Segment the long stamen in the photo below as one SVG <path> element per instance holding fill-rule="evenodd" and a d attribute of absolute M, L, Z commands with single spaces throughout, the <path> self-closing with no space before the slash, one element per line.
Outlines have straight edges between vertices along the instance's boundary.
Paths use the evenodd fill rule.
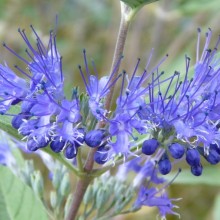
<path fill-rule="evenodd" d="M 78 67 L 81 75 L 86 88 L 89 95 L 91 95 L 91 92 L 89 86 L 86 81 L 84 74 L 83 74 L 81 66 L 79 65 Z"/>
<path fill-rule="evenodd" d="M 25 33 L 25 31 L 23 28 L 22 32 L 19 27 L 18 31 L 25 43 L 32 52 L 34 55 L 35 53 L 35 51 L 27 37 Z"/>
<path fill-rule="evenodd" d="M 3 46 L 14 55 L 17 57 L 26 64 L 29 65 L 29 62 L 19 55 L 13 50 L 10 48 L 4 43 L 3 42 Z"/>
<path fill-rule="evenodd" d="M 122 96 L 124 88 L 124 84 L 126 71 L 124 69 L 123 73 L 122 82 L 120 94 L 119 98 L 120 102 L 120 106 L 122 103 Z"/>
<path fill-rule="evenodd" d="M 211 29 L 209 27 L 209 30 L 206 34 L 206 40 L 204 48 L 201 56 L 201 60 L 204 60 L 205 52 L 207 51 L 210 41 L 212 33 Z"/>
<path fill-rule="evenodd" d="M 192 83 L 193 79 L 191 79 L 190 82 L 187 87 L 185 91 L 179 101 L 175 108 L 172 112 L 173 113 L 176 111 L 181 103 L 187 92 L 190 87 L 191 83 Z"/>
<path fill-rule="evenodd" d="M 87 78 L 90 84 L 90 72 L 88 66 L 86 54 L 86 50 L 85 49 L 83 50 L 84 62 L 86 69 Z"/>
<path fill-rule="evenodd" d="M 179 72 L 175 71 L 174 75 L 172 76 L 168 86 L 164 95 L 163 99 L 166 100 L 168 92 L 169 92 L 171 85 L 175 77 L 180 74 Z"/>
<path fill-rule="evenodd" d="M 165 107 L 165 109 L 170 105 L 170 109 L 169 114 L 168 118 L 169 117 L 172 111 L 172 108 L 174 101 L 175 96 L 177 93 L 182 84 L 182 81 L 180 81 L 175 90 L 171 98 L 168 102 Z M 171 105 L 169 104 L 171 103 Z"/>
<path fill-rule="evenodd" d="M 166 54 L 166 56 L 162 58 L 160 62 L 153 68 L 149 74 L 146 74 L 148 75 L 144 78 L 142 83 L 143 83 L 152 75 L 154 71 L 158 69 L 159 65 L 160 67 L 162 63 L 168 58 L 168 54 Z"/>
<path fill-rule="evenodd" d="M 54 43 L 53 44 L 56 56 L 57 60 L 59 58 L 58 53 L 58 51 L 56 45 L 56 35 L 54 35 L 53 39 Z"/>
<path fill-rule="evenodd" d="M 189 69 L 190 63 L 190 58 L 186 56 L 185 57 L 185 62 L 186 66 L 185 67 L 186 71 L 184 79 L 184 82 L 182 87 L 182 91 L 184 91 L 185 85 L 187 82 Z"/>
<path fill-rule="evenodd" d="M 135 67 L 131 78 L 128 85 L 128 89 L 130 89 L 131 84 L 137 71 L 140 61 L 140 59 L 139 57 Z"/>
<path fill-rule="evenodd" d="M 33 26 L 34 25 L 30 25 L 30 27 L 37 38 L 38 41 L 42 47 L 43 49 L 44 47 L 44 51 L 46 51 L 46 47 L 45 49 L 44 45 L 41 40 L 39 36 Z"/>
<path fill-rule="evenodd" d="M 113 86 L 122 75 L 123 74 L 119 74 L 116 79 L 114 79 L 112 83 L 106 88 L 102 90 L 102 94 L 103 94 Z"/>
<path fill-rule="evenodd" d="M 206 80 L 206 79 L 211 71 L 212 69 L 212 68 L 210 65 L 208 73 L 204 76 L 203 81 L 202 79 L 199 85 L 197 85 L 197 88 L 191 96 L 192 97 L 195 95 L 202 85 Z"/>
<path fill-rule="evenodd" d="M 109 89 L 105 89 L 108 87 L 108 88 L 112 87 L 110 86 L 109 85 L 110 82 L 112 86 L 113 85 L 111 81 L 112 81 L 112 79 L 117 72 L 117 71 L 122 59 L 123 59 L 123 56 L 121 56 L 118 60 L 114 68 L 109 77 L 108 81 L 103 89 L 103 91 L 107 91 Z M 115 81 L 114 79 L 113 81 Z"/>
<path fill-rule="evenodd" d="M 198 34 L 197 45 L 196 49 L 197 47 L 196 52 L 196 63 L 199 62 L 199 56 L 200 46 L 200 42 L 201 30 L 199 27 L 197 30 Z"/>
<path fill-rule="evenodd" d="M 64 80 L 64 78 L 62 68 L 62 63 L 63 57 L 61 56 L 59 60 L 60 62 L 59 61 L 60 67 L 60 79 L 62 83 Z"/>
<path fill-rule="evenodd" d="M 92 60 L 92 64 L 94 72 L 95 72 L 95 76 L 98 82 L 98 72 L 96 67 L 95 64 L 94 60 Z M 96 92 L 98 95 L 99 90 L 98 92 L 99 88 L 99 84 L 97 81 L 96 86 Z"/>
<path fill-rule="evenodd" d="M 19 88 L 17 89 L 21 89 L 24 90 L 22 89 L 24 88 L 20 87 L 7 79 L 0 71 L 0 75 L 6 82 L 14 87 Z"/>
<path fill-rule="evenodd" d="M 149 56 L 146 63 L 145 69 L 147 70 L 151 61 L 153 55 L 154 49 L 155 48 L 152 48 Z"/>

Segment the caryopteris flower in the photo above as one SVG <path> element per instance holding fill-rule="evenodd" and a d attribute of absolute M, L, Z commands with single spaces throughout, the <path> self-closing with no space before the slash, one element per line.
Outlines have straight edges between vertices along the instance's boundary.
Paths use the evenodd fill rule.
<path fill-rule="evenodd" d="M 198 176 L 202 174 L 203 169 L 201 157 L 211 164 L 217 164 L 220 160 L 220 134 L 219 129 L 220 113 L 220 59 L 217 55 L 220 37 L 212 51 L 209 47 L 212 31 L 210 29 L 206 34 L 206 42 L 200 54 L 200 42 L 201 32 L 198 28 L 198 37 L 196 61 L 194 68 L 190 68 L 190 58 L 186 56 L 185 61 L 186 66 L 184 75 L 177 71 L 166 78 L 165 72 L 159 70 L 167 55 L 150 71 L 149 66 L 153 52 L 151 52 L 144 70 L 138 76 L 139 58 L 133 71 L 127 71 L 123 70 L 118 76 L 117 73 L 122 59 L 122 55 L 111 72 L 105 76 L 99 77 L 94 62 L 92 72 L 89 68 L 86 51 L 83 51 L 84 67 L 79 66 L 79 71 L 85 86 L 86 94 L 80 94 L 77 86 L 73 90 L 71 99 L 67 99 L 64 93 L 64 77 L 62 67 L 62 58 L 57 50 L 56 35 L 52 30 L 46 47 L 33 27 L 30 27 L 36 38 L 35 46 L 29 40 L 24 30 L 18 30 L 26 45 L 26 52 L 27 58 L 22 58 L 5 43 L 2 45 L 25 64 L 25 70 L 16 65 L 15 70 L 24 77 L 20 77 L 5 64 L 0 66 L 0 115 L 12 116 L 11 124 L 23 137 L 26 142 L 26 147 L 30 152 L 49 146 L 54 153 L 62 153 L 65 157 L 78 163 L 84 162 L 84 157 L 73 160 L 76 156 L 80 156 L 81 148 L 86 146 L 92 148 L 92 157 L 99 167 L 114 164 L 117 160 L 130 161 L 123 164 L 118 173 L 120 181 L 126 181 L 127 172 L 134 171 L 135 175 L 132 186 L 138 194 L 133 206 L 134 210 L 140 208 L 144 205 L 158 207 L 162 219 L 168 214 L 178 215 L 174 210 L 173 199 L 169 199 L 166 192 L 167 186 L 171 183 L 165 183 L 165 179 L 161 178 L 158 174 L 167 175 L 171 170 L 174 162 L 185 159 L 193 175 Z M 108 109 L 105 101 L 112 87 L 121 82 L 120 87 L 114 103 L 115 108 Z M 5 150 L 5 143 L 3 143 L 0 150 L 0 163 L 5 165 L 14 163 L 10 153 L 6 150 L 3 157 L 1 152 Z M 9 109 L 18 104 L 20 111 L 13 115 Z M 160 188 L 151 184 L 157 185 L 164 184 Z"/>
<path fill-rule="evenodd" d="M 186 159 L 194 175 L 201 175 L 202 171 L 202 166 L 200 163 L 200 155 L 204 155 L 205 158 L 213 158 L 206 161 L 213 163 L 218 163 L 218 158 L 216 153 L 214 157 L 209 156 L 210 152 L 210 146 L 214 144 L 219 148 L 220 133 L 218 127 L 219 119 L 218 115 L 219 97 L 219 77 L 220 72 L 219 59 L 216 53 L 219 42 L 219 39 L 213 51 L 208 48 L 211 36 L 211 29 L 206 34 L 206 40 L 204 48 L 200 57 L 199 47 L 200 43 L 200 28 L 198 32 L 197 57 L 197 61 L 194 67 L 194 74 L 190 68 L 190 58 L 186 57 L 186 72 L 182 78 L 180 72 L 176 72 L 166 81 L 167 85 L 166 90 L 162 91 L 161 88 L 165 82 L 158 77 L 153 74 L 151 78 L 152 83 L 149 87 L 149 97 L 145 104 L 139 111 L 139 118 L 147 120 L 148 126 L 152 126 L 151 138 L 149 141 L 153 138 L 157 140 L 164 149 L 175 159 L 181 158 L 186 151 Z M 165 165 L 163 160 L 158 163 Z M 154 82 L 156 77 L 158 78 L 155 84 Z M 198 151 L 199 146 L 203 150 Z M 143 149 L 145 149 L 145 144 L 143 144 Z M 166 164 L 168 167 L 168 159 Z"/>

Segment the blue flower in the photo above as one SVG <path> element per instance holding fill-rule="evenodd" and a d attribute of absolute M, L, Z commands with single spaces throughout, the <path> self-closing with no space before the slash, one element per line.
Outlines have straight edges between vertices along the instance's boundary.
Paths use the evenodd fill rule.
<path fill-rule="evenodd" d="M 0 113 L 3 114 L 7 112 L 11 106 L 12 105 L 14 105 L 18 103 L 26 97 L 28 93 L 28 86 L 25 80 L 15 75 L 15 73 L 7 66 L 8 65 L 4 66 L 0 64 L 0 84 L 1 88 L 0 95 L 1 98 L 0 103 Z"/>
<path fill-rule="evenodd" d="M 6 114 L 11 105 L 21 102 L 20 111 L 19 115 L 14 115 L 12 122 L 13 127 L 17 129 L 27 140 L 27 148 L 32 151 L 45 147 L 50 143 L 52 150 L 59 152 L 68 147 L 68 153 L 70 144 L 76 153 L 76 148 L 80 146 L 84 140 L 84 132 L 80 132 L 78 128 L 78 123 L 81 121 L 80 106 L 77 92 L 74 93 L 71 101 L 66 100 L 64 93 L 64 79 L 62 69 L 62 58 L 57 50 L 55 33 L 51 30 L 48 45 L 45 47 L 42 41 L 33 27 L 31 25 L 31 28 L 36 38 L 36 45 L 31 44 L 24 30 L 18 30 L 27 47 L 26 52 L 28 58 L 26 59 L 15 53 L 11 48 L 4 44 L 4 47 L 24 62 L 30 72 L 28 73 L 15 65 L 16 70 L 20 72 L 26 79 L 20 78 L 13 73 L 7 66 L 0 65 L 0 83 L 3 87 L 3 91 L 0 95 L 1 99 L 0 107 L 2 114 Z"/>
<path fill-rule="evenodd" d="M 171 170 L 172 166 L 172 165 L 169 159 L 167 154 L 165 152 L 161 157 L 158 163 L 158 168 L 160 173 L 164 175 L 168 174 Z"/>
<path fill-rule="evenodd" d="M 110 121 L 109 132 L 111 137 L 115 137 L 117 141 L 113 141 L 109 140 L 108 144 L 111 148 L 112 155 L 122 154 L 126 156 L 127 155 L 130 153 L 130 149 L 132 145 L 132 141 L 130 138 L 130 137 L 134 138 L 135 141 L 136 139 L 132 134 L 132 127 L 130 123 L 131 119 L 131 117 L 127 114 L 119 114 L 112 120 Z"/>
<path fill-rule="evenodd" d="M 172 144 L 168 147 L 169 149 L 169 151 L 172 157 L 176 159 L 178 159 L 182 158 L 185 152 L 185 150 L 184 146 L 178 143 L 174 143 Z"/>
<path fill-rule="evenodd" d="M 103 140 L 105 136 L 105 130 L 98 129 L 96 130 L 92 130 L 86 133 L 85 138 L 85 142 L 88 146 L 92 148 L 99 147 L 100 145 L 104 140 Z"/>
<path fill-rule="evenodd" d="M 173 75 L 164 80 L 161 78 L 162 74 L 158 71 L 150 75 L 148 89 L 148 99 L 141 106 L 138 111 L 138 115 L 141 121 L 145 120 L 146 126 L 151 135 L 150 138 L 154 138 L 159 142 L 163 143 L 163 147 L 169 152 L 174 159 L 180 159 L 186 151 L 186 158 L 192 169 L 194 174 L 198 175 L 202 171 L 202 167 L 200 163 L 196 164 L 191 163 L 191 157 L 186 149 L 190 149 L 192 148 L 197 151 L 198 146 L 202 146 L 204 152 L 205 158 L 210 158 L 211 163 L 217 163 L 218 159 L 217 154 L 212 154 L 208 157 L 211 144 L 219 143 L 220 132 L 217 126 L 219 118 L 219 113 L 218 115 L 220 97 L 218 92 L 220 71 L 219 59 L 216 55 L 216 51 L 219 43 L 218 39 L 215 49 L 213 51 L 209 49 L 209 45 L 211 37 L 211 31 L 210 29 L 206 35 L 206 40 L 204 48 L 200 57 L 200 29 L 198 33 L 197 55 L 197 59 L 194 70 L 193 78 L 190 78 L 189 68 L 191 62 L 189 57 L 186 57 L 186 73 L 181 77 L 180 73 L 176 71 Z M 165 91 L 161 91 L 161 87 L 166 85 Z M 169 160 L 166 160 L 166 165 L 170 164 Z M 160 165 L 164 165 L 164 161 L 160 161 Z"/>
<path fill-rule="evenodd" d="M 146 140 L 143 142 L 142 149 L 142 153 L 143 153 L 147 155 L 152 155 L 154 152 L 155 154 L 155 152 L 159 146 L 159 142 L 155 139 L 148 139 L 150 140 Z"/>
<path fill-rule="evenodd" d="M 166 215 L 169 214 L 180 216 L 179 214 L 173 211 L 173 208 L 178 208 L 178 206 L 172 204 L 172 201 L 177 201 L 180 199 L 169 199 L 166 192 L 161 192 L 161 191 L 154 188 L 147 189 L 143 187 L 142 186 L 138 195 L 138 198 L 135 203 L 134 206 L 138 208 L 144 205 L 146 206 L 153 207 L 157 207 L 159 210 L 160 215 L 162 219 L 166 219 Z"/>
<path fill-rule="evenodd" d="M 94 63 L 93 62 L 94 71 L 96 75 L 91 75 L 88 66 L 86 54 L 86 53 L 85 49 L 83 52 L 84 56 L 84 60 L 86 71 L 86 75 L 83 73 L 82 68 L 83 67 L 79 66 L 80 73 L 81 75 L 86 88 L 86 90 L 89 96 L 89 106 L 92 113 L 97 119 L 103 119 L 103 117 L 107 112 L 104 108 L 103 104 L 103 100 L 109 92 L 111 87 L 114 86 L 120 76 L 115 78 L 117 79 L 113 80 L 111 79 L 114 79 L 116 72 L 117 69 L 120 64 L 122 57 L 118 60 L 118 62 L 109 76 L 105 76 L 99 79 L 97 71 Z"/>
<path fill-rule="evenodd" d="M 94 155 L 94 161 L 99 164 L 103 164 L 107 162 L 108 158 L 108 150 L 110 150 L 106 147 L 102 145 L 103 146 L 100 146 L 97 150 Z"/>

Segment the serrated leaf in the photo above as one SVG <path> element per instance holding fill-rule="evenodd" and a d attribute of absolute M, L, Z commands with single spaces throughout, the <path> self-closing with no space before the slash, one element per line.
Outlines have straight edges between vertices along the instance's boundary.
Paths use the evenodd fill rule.
<path fill-rule="evenodd" d="M 220 186 L 220 180 L 219 176 L 220 168 L 217 166 L 211 166 L 207 167 L 204 167 L 202 175 L 197 177 L 198 176 L 194 176 L 190 171 L 190 169 L 184 169 L 174 181 L 172 184 L 188 184 L 193 185 L 200 184 L 214 186 Z M 173 179 L 173 178 L 176 174 L 177 173 L 173 173 L 171 174 L 166 176 L 166 179 L 169 180 Z"/>
<path fill-rule="evenodd" d="M 120 0 L 129 6 L 134 9 L 134 8 L 138 8 L 144 5 L 149 4 L 153 2 L 159 1 L 157 0 Z"/>
<path fill-rule="evenodd" d="M 42 203 L 35 195 L 33 191 L 18 178 L 6 167 L 0 165 L 0 219 L 9 220 L 23 220 L 27 219 L 36 220 L 48 220 L 47 216 L 46 211 Z"/>

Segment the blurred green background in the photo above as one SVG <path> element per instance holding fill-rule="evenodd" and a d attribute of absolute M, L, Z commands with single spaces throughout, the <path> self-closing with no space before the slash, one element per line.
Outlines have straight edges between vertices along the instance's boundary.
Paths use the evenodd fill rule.
<path fill-rule="evenodd" d="M 59 18 L 57 32 L 58 49 L 63 58 L 63 65 L 66 81 L 66 92 L 68 93 L 73 86 L 82 85 L 77 68 L 78 64 L 83 64 L 82 49 L 87 48 L 88 60 L 95 60 L 99 75 L 108 74 L 111 64 L 120 18 L 120 7 L 119 0 L 0 0 L 0 42 L 4 41 L 20 54 L 25 54 L 25 45 L 22 40 L 17 31 L 18 27 L 26 29 L 27 36 L 34 37 L 28 25 L 33 24 L 41 37 L 47 43 L 49 30 L 54 28 L 56 14 Z M 192 64 L 195 60 L 197 33 L 197 27 L 201 27 L 203 32 L 203 37 L 209 27 L 213 29 L 212 47 L 214 45 L 220 32 L 220 4 L 219 0 L 208 1 L 204 0 L 162 0 L 144 7 L 137 15 L 131 26 L 126 44 L 122 68 L 127 70 L 128 73 L 132 71 L 138 57 L 142 58 L 141 68 L 143 69 L 150 50 L 154 48 L 154 54 L 152 60 L 151 67 L 159 61 L 164 55 L 168 53 L 169 57 L 162 67 L 168 74 L 172 74 L 174 70 L 185 72 L 185 65 L 184 58 L 185 54 L 189 55 L 192 59 Z M 179 212 L 183 220 L 220 220 L 220 185 L 188 184 L 183 185 L 173 184 L 169 189 L 170 196 L 176 198 L 184 198 L 176 204 L 181 207 L 176 211 Z M 122 216 L 117 217 L 116 220 L 131 219 L 156 219 L 157 211 L 151 208 L 144 208 L 134 215 Z M 9 65 L 20 64 L 19 60 L 14 57 L 1 46 L 0 57 L 2 62 L 7 61 Z M 212 178 L 213 184 L 219 177 L 219 166 Z M 178 217 L 169 216 L 167 220 L 178 219 Z"/>

